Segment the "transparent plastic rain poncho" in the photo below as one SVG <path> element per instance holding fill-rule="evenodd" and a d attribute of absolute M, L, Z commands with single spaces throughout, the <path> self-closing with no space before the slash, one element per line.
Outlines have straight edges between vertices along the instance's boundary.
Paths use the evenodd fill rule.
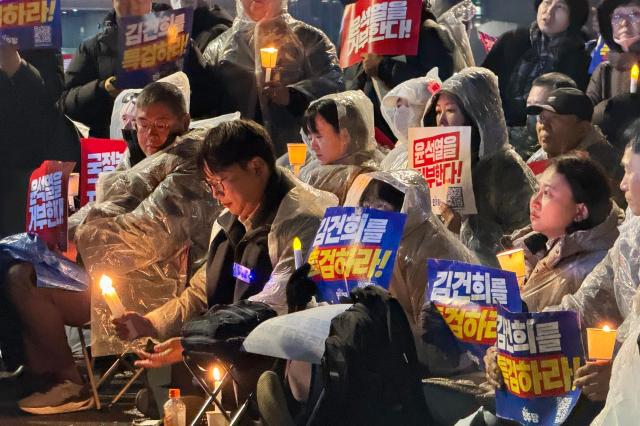
<path fill-rule="evenodd" d="M 604 408 L 594 420 L 591 426 L 623 426 L 636 424 L 640 415 L 640 382 L 638 378 L 640 374 L 640 355 L 638 341 L 640 337 L 640 301 L 637 293 L 631 302 L 633 306 L 632 311 L 627 319 L 629 323 L 629 333 L 616 355 L 613 364 L 609 390 Z"/>
<path fill-rule="evenodd" d="M 432 94 L 429 87 L 434 88 L 434 84 L 442 85 L 438 73 L 438 69 L 434 68 L 424 77 L 408 80 L 392 89 L 384 98 L 380 106 L 382 115 L 393 132 L 396 138 L 396 145 L 381 162 L 381 169 L 386 171 L 408 169 L 408 129 L 414 127 L 421 127 L 422 115 Z M 409 106 L 398 105 L 399 101 L 406 101 Z"/>
<path fill-rule="evenodd" d="M 620 235 L 604 259 L 585 279 L 577 292 L 572 295 L 565 296 L 559 306 L 560 309 L 577 311 L 581 317 L 583 327 L 596 327 L 601 328 L 605 323 L 618 330 L 617 339 L 622 342 L 626 339 L 630 332 L 630 324 L 636 316 L 632 315 L 633 298 L 637 296 L 637 289 L 640 282 L 640 217 L 634 215 L 627 209 L 627 220 L 619 227 Z"/>
<path fill-rule="evenodd" d="M 342 93 L 327 95 L 312 104 L 326 100 L 334 101 L 337 107 L 340 132 L 345 131 L 349 136 L 344 156 L 330 164 L 323 165 L 316 157 L 312 148 L 312 135 L 304 133 L 309 129 L 302 129 L 302 137 L 307 146 L 307 162 L 301 169 L 299 178 L 314 187 L 335 194 L 342 204 L 353 181 L 359 174 L 378 170 L 380 162 L 385 154 L 379 149 L 375 137 L 373 103 L 362 91 L 347 91 Z M 365 131 L 360 135 L 356 135 L 355 131 Z"/>
<path fill-rule="evenodd" d="M 296 236 L 301 240 L 304 253 L 310 251 L 316 233 L 326 209 L 338 205 L 338 199 L 332 194 L 317 190 L 295 178 L 290 171 L 279 168 L 284 177 L 293 183 L 294 187 L 289 191 L 280 204 L 268 235 L 268 248 L 273 268 L 270 278 L 261 292 L 249 298 L 249 300 L 266 303 L 279 314 L 287 313 L 286 284 L 295 267 L 292 243 Z M 205 313 L 208 308 L 206 289 L 206 263 L 195 274 L 189 283 L 189 287 L 180 295 L 147 315 L 158 332 L 159 338 L 164 339 L 179 335 L 182 325 L 189 320 Z M 216 221 L 209 239 L 213 240 L 219 232 L 223 232 L 221 227 Z M 221 216 L 228 211 L 224 210 Z"/>
<path fill-rule="evenodd" d="M 478 129 L 480 140 L 478 151 L 479 160 L 472 165 L 473 186 L 478 214 L 464 217 L 460 237 L 464 244 L 477 254 L 481 261 L 486 265 L 497 266 L 496 254 L 504 249 L 500 242 L 501 238 L 529 224 L 529 201 L 537 186 L 534 175 L 518 155 L 507 142 L 507 129 L 501 104 L 497 77 L 488 69 L 470 66 L 444 82 L 440 92 L 432 97 L 428 104 L 423 122 L 427 127 L 436 125 L 435 109 L 440 93 L 445 92 L 456 97 L 466 115 Z"/>
<path fill-rule="evenodd" d="M 70 237 L 74 239 L 85 266 L 92 279 L 92 348 L 94 355 L 121 353 L 124 349 L 123 343 L 114 334 L 109 311 L 98 287 L 100 276 L 105 273 L 112 278 L 114 287 L 126 309 L 144 314 L 172 299 L 183 291 L 187 283 L 189 274 L 196 270 L 204 260 L 208 249 L 208 235 L 219 209 L 202 177 L 196 159 L 205 134 L 205 130 L 194 130 L 179 138 L 170 146 L 144 159 L 131 168 L 127 153 L 124 161 L 114 172 L 101 175 L 97 184 L 97 201 L 86 206 L 70 218 Z"/>
<path fill-rule="evenodd" d="M 456 51 L 460 53 L 464 61 L 465 67 L 471 67 L 476 65 L 471 47 L 466 25 L 472 21 L 476 13 L 476 8 L 471 0 L 441 0 L 433 3 L 432 10 L 437 17 L 437 22 L 445 28 L 450 34 L 453 41 L 456 46 Z"/>
<path fill-rule="evenodd" d="M 391 172 L 375 172 L 362 175 L 358 178 L 347 196 L 346 206 L 357 206 L 361 204 L 363 195 L 368 185 L 373 181 L 385 182 L 405 194 L 401 212 L 407 214 L 407 218 L 394 269 L 390 289 L 391 293 L 399 300 L 405 311 L 411 325 L 415 328 L 419 321 L 420 311 L 424 301 L 424 294 L 427 282 L 427 259 L 434 258 L 456 260 L 472 263 L 478 263 L 477 259 L 442 223 L 431 211 L 431 202 L 428 184 L 419 172 L 411 170 L 400 170 Z"/>
<path fill-rule="evenodd" d="M 110 134 L 110 139 L 122 139 L 122 129 L 133 129 L 136 109 L 136 100 L 138 96 L 143 89 L 128 89 L 121 92 L 115 99 L 111 117 Z M 188 77 L 185 73 L 180 71 L 158 80 L 158 82 L 165 82 L 173 84 L 180 90 L 183 95 L 188 109 L 190 104 L 191 90 Z"/>
<path fill-rule="evenodd" d="M 274 104 L 264 96 L 265 70 L 261 67 L 260 48 L 273 47 L 278 49 L 277 65 L 272 71 L 271 80 L 278 82 L 311 101 L 330 93 L 341 92 L 345 86 L 334 46 L 323 32 L 290 16 L 287 11 L 287 2 L 283 0 L 265 0 L 272 6 L 264 19 L 257 23 L 250 19 L 239 0 L 237 4 L 237 16 L 231 28 L 210 43 L 205 50 L 204 57 L 208 64 L 212 65 L 225 97 L 234 104 L 233 111 L 239 110 L 244 118 L 255 119 L 260 117 L 272 136 L 277 156 L 286 152 L 286 143 L 299 141 L 300 121 L 303 111 L 293 112 L 288 108 Z"/>

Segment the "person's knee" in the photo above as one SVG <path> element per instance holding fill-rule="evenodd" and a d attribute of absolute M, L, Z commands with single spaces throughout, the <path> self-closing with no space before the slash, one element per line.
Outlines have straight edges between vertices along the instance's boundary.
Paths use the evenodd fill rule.
<path fill-rule="evenodd" d="M 15 303 L 28 292 L 35 288 L 35 271 L 31 263 L 20 262 L 13 265 L 7 270 L 5 282 L 8 297 Z"/>

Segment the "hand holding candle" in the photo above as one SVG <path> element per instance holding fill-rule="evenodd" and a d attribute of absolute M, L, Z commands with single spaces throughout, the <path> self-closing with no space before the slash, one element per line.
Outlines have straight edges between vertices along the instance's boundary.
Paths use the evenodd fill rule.
<path fill-rule="evenodd" d="M 122 317 L 125 313 L 125 309 L 114 288 L 112 280 L 108 275 L 102 275 L 99 283 L 102 294 L 110 310 L 113 317 L 118 318 Z"/>
<path fill-rule="evenodd" d="M 262 67 L 266 69 L 265 79 L 265 83 L 271 81 L 271 73 L 272 69 L 276 66 L 278 55 L 278 49 L 271 47 L 266 48 L 260 48 L 261 63 Z"/>
<path fill-rule="evenodd" d="M 111 312 L 113 318 L 120 318 L 125 315 L 126 311 L 121 301 L 114 288 L 112 279 L 106 275 L 102 275 L 99 284 L 102 294 Z M 139 336 L 131 321 L 127 320 L 126 325 L 129 332 L 128 339 L 133 339 Z"/>
<path fill-rule="evenodd" d="M 640 74 L 640 69 L 636 63 L 632 68 L 631 70 L 630 83 L 630 93 L 634 94 L 637 93 L 638 85 L 638 81 Z"/>
<path fill-rule="evenodd" d="M 607 324 L 602 329 L 592 328 L 587 328 L 588 356 L 590 360 L 611 360 L 612 358 L 616 339 L 617 331 L 611 329 Z"/>

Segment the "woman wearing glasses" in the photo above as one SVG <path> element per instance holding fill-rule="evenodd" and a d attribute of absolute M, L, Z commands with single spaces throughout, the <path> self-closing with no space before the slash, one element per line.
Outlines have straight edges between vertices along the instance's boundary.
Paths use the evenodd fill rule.
<path fill-rule="evenodd" d="M 599 117 L 605 109 L 610 98 L 630 92 L 630 77 L 632 67 L 640 62 L 640 0 L 604 0 L 598 8 L 598 18 L 601 34 L 610 50 L 608 54 L 607 61 L 600 64 L 593 73 L 586 93 L 591 99 L 595 106 L 594 117 Z"/>

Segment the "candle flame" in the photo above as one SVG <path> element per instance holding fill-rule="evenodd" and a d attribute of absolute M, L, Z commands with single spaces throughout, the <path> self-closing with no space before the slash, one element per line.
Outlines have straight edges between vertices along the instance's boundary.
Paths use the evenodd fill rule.
<path fill-rule="evenodd" d="M 636 63 L 632 68 L 631 73 L 631 78 L 637 81 L 640 75 L 640 69 Z"/>
<path fill-rule="evenodd" d="M 293 240 L 293 249 L 296 250 L 302 250 L 302 246 L 301 241 L 298 237 L 295 237 Z"/>
<path fill-rule="evenodd" d="M 269 47 L 260 49 L 261 57 L 261 63 L 262 67 L 267 68 L 274 68 L 276 65 L 278 54 L 278 49 L 273 47 Z"/>
<path fill-rule="evenodd" d="M 116 293 L 115 292 L 115 288 L 114 290 L 113 285 L 112 279 L 108 276 L 103 274 L 100 280 L 99 285 L 103 295 Z"/>
<path fill-rule="evenodd" d="M 214 367 L 212 373 L 214 381 L 219 382 L 221 379 L 221 375 L 220 371 L 218 367 Z"/>
<path fill-rule="evenodd" d="M 169 45 L 171 45 L 175 44 L 178 40 L 178 30 L 176 26 L 174 25 L 170 25 L 167 30 L 167 41 Z"/>
<path fill-rule="evenodd" d="M 611 329 L 608 325 L 604 325 L 603 330 L 603 331 L 608 332 L 612 331 L 611 330 Z"/>

